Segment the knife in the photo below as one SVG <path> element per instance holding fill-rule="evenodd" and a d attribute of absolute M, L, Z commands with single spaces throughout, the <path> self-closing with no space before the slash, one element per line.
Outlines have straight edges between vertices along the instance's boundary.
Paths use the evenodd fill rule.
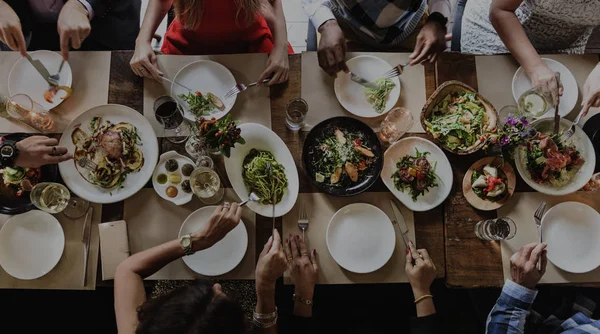
<path fill-rule="evenodd" d="M 91 238 L 91 230 L 92 224 L 91 222 L 93 214 L 93 209 L 94 208 L 90 207 L 87 212 L 85 217 L 83 231 L 82 242 L 84 245 L 84 261 L 83 286 L 85 287 L 87 284 L 87 276 L 88 260 L 88 256 Z"/>
<path fill-rule="evenodd" d="M 404 242 L 407 249 L 409 248 L 409 244 L 410 240 L 407 235 L 409 231 L 404 218 L 396 204 L 395 205 L 394 201 L 390 200 L 391 207 L 392 207 L 395 218 L 395 220 L 391 222 L 398 227 L 399 231 L 402 236 Z"/>
<path fill-rule="evenodd" d="M 275 222 L 275 204 L 276 196 L 274 192 L 272 200 L 272 234 L 274 238 Z"/>
<path fill-rule="evenodd" d="M 58 82 L 50 78 L 50 76 L 49 72 L 46 68 L 41 62 L 41 61 L 36 59 L 36 60 L 32 59 L 30 55 L 26 53 L 26 58 L 37 71 L 43 78 L 46 81 L 52 86 L 58 86 Z"/>
<path fill-rule="evenodd" d="M 359 76 L 354 73 L 350 72 L 351 78 L 351 80 L 363 86 L 374 89 L 378 89 L 379 87 L 378 85 Z"/>

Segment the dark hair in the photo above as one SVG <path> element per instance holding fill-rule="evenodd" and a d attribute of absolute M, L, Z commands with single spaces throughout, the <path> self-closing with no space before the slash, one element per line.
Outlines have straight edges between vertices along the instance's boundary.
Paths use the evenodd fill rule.
<path fill-rule="evenodd" d="M 148 301 L 138 308 L 138 318 L 139 322 L 136 332 L 138 334 L 160 334 L 164 333 L 175 334 L 193 334 L 197 333 L 208 334 L 238 334 L 245 333 L 246 326 L 244 312 L 239 303 L 223 295 L 216 296 L 210 281 L 198 280 L 190 284 L 182 287 L 169 294 Z"/>

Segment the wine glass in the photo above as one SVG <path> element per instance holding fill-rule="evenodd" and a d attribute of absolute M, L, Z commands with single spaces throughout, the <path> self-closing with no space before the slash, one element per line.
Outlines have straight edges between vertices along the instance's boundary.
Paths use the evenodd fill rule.
<path fill-rule="evenodd" d="M 48 182 L 42 182 L 35 185 L 30 192 L 30 200 L 38 209 L 53 214 L 62 212 L 68 205 L 70 198 L 71 198 L 69 190 L 63 184 Z"/>
<path fill-rule="evenodd" d="M 191 133 L 191 128 L 187 121 L 185 120 L 181 106 L 177 101 L 170 96 L 161 96 L 154 103 L 154 111 L 156 120 L 163 126 L 163 135 L 171 142 L 177 144 L 182 143 L 187 140 Z"/>
<path fill-rule="evenodd" d="M 66 207 L 62 212 L 67 217 L 72 219 L 76 219 L 82 217 L 87 211 L 90 205 L 89 201 L 76 197 L 71 197 Z"/>
<path fill-rule="evenodd" d="M 211 168 L 203 167 L 199 167 L 194 170 L 190 176 L 190 184 L 193 192 L 204 204 L 214 204 L 220 201 L 224 195 L 224 189 L 218 173 Z"/>
<path fill-rule="evenodd" d="M 27 94 L 16 94 L 7 99 L 6 104 L 6 110 L 9 116 L 30 126 L 44 134 L 59 132 L 58 130 L 62 122 L 58 116 L 51 114 L 40 105 L 32 100 Z"/>
<path fill-rule="evenodd" d="M 382 122 L 380 127 L 379 136 L 380 140 L 385 144 L 390 144 L 395 142 L 400 139 L 403 135 L 411 129 L 414 124 L 414 119 L 411 113 L 407 108 L 397 107 L 390 111 Z"/>

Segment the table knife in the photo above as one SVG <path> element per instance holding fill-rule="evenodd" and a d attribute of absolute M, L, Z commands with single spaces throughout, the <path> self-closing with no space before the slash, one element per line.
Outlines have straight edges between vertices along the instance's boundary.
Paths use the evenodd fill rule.
<path fill-rule="evenodd" d="M 93 209 L 91 206 L 87 211 L 84 222 L 83 231 L 82 242 L 84 246 L 84 261 L 83 284 L 84 288 L 87 284 L 87 276 L 88 260 L 88 256 L 91 239 L 91 231 L 92 223 Z"/>
<path fill-rule="evenodd" d="M 46 68 L 41 62 L 42 61 L 32 59 L 30 55 L 26 53 L 26 58 L 41 76 L 42 76 L 44 80 L 48 82 L 49 85 L 53 86 L 57 86 L 59 84 L 58 83 L 50 78 L 50 76 L 49 72 Z"/>
<path fill-rule="evenodd" d="M 397 206 L 394 202 L 395 201 L 390 200 L 391 207 L 392 207 L 395 218 L 395 219 L 392 223 L 397 226 L 407 249 L 409 248 L 409 244 L 410 240 L 407 235 L 409 231 L 408 227 L 402 214 Z"/>
<path fill-rule="evenodd" d="M 379 87 L 378 85 L 359 76 L 354 73 L 350 72 L 351 78 L 351 80 L 363 86 L 374 89 L 378 89 Z"/>
<path fill-rule="evenodd" d="M 272 233 L 274 239 L 275 221 L 275 206 L 276 196 L 274 192 L 272 200 Z"/>

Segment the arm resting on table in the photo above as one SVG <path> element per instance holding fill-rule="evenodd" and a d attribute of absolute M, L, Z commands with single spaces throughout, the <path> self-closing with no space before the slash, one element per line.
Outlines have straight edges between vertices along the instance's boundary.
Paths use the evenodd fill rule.
<path fill-rule="evenodd" d="M 529 313 L 531 306 L 537 295 L 538 290 L 531 290 L 509 280 L 507 280 L 504 286 L 501 294 L 495 305 L 489 315 L 486 324 L 486 333 L 523 333 L 525 325 L 526 318 Z"/>

